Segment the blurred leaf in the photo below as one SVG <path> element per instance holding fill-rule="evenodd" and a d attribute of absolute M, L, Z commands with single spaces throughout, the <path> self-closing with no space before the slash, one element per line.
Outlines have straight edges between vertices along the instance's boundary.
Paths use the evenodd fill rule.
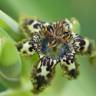
<path fill-rule="evenodd" d="M 6 38 L 10 40 L 10 41 L 15 43 L 15 41 L 11 38 L 10 34 L 9 36 L 8 34 L 4 29 L 0 27 L 0 38 Z"/>
<path fill-rule="evenodd" d="M 26 78 L 30 77 L 30 73 L 32 69 L 32 65 L 36 63 L 38 60 L 38 55 L 36 54 L 33 55 L 35 56 L 27 56 L 21 55 L 22 65 L 23 63 L 22 68 L 22 75 L 20 75 Z"/>
<path fill-rule="evenodd" d="M 15 41 L 8 35 L 6 31 L 1 28 L 0 29 L 0 84 L 1 82 L 4 86 L 8 87 L 9 86 L 13 87 L 12 86 L 16 87 L 19 83 L 18 80 L 19 80 L 18 76 L 19 77 L 21 70 L 21 61 L 19 55 L 15 46 L 13 45 L 15 45 Z"/>
<path fill-rule="evenodd" d="M 21 64 L 20 62 L 20 58 L 17 51 L 16 46 L 15 48 L 14 44 L 11 43 L 13 42 L 11 42 L 6 39 L 6 40 L 3 45 L 2 48 L 1 60 L 1 64 L 4 64 L 2 65 L 7 66 L 18 63 Z M 11 50 L 10 51 L 10 49 L 11 49 Z"/>
<path fill-rule="evenodd" d="M 13 90 L 15 89 L 10 89 L 6 91 L 1 93 L 0 96 L 35 96 L 31 93 L 33 92 L 23 90 L 21 89 Z"/>

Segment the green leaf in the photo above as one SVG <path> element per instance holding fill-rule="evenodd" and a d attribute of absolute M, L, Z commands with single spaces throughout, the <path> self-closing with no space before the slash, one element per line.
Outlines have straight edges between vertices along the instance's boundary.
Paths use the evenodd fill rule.
<path fill-rule="evenodd" d="M 7 39 L 14 43 L 16 42 L 9 36 L 5 30 L 0 27 L 0 57 L 1 59 L 2 47 L 5 41 L 5 39 Z"/>
<path fill-rule="evenodd" d="M 10 89 L 6 91 L 1 93 L 0 96 L 34 96 L 32 93 L 32 92 L 20 89 L 14 90 L 15 89 Z"/>
<path fill-rule="evenodd" d="M 1 64 L 5 66 L 8 66 L 13 64 L 20 63 L 20 58 L 17 51 L 15 45 L 14 47 L 15 43 L 13 46 L 13 43 L 9 41 L 8 42 L 7 38 L 2 47 L 1 61 Z"/>
<path fill-rule="evenodd" d="M 20 84 L 18 80 L 19 80 L 21 71 L 21 62 L 19 54 L 17 51 L 16 47 L 15 46 L 15 42 L 7 33 L 4 29 L 0 28 L 0 84 L 1 82 L 4 86 L 8 87 L 9 86 L 18 87 L 16 86 Z"/>
<path fill-rule="evenodd" d="M 9 53 L 10 53 L 10 47 L 12 47 L 13 48 L 13 50 L 15 53 L 12 54 L 12 55 L 15 55 L 16 54 L 16 48 L 14 48 L 15 46 L 14 45 L 15 45 L 15 43 L 14 40 L 12 40 L 12 38 L 10 38 L 10 36 L 6 33 L 6 31 L 1 28 L 0 28 L 0 44 L 1 46 L 0 46 L 0 58 L 2 59 L 0 60 L 1 63 L 6 65 L 6 64 L 9 64 L 11 62 L 12 65 L 13 61 L 12 62 L 11 61 L 9 62 L 9 60 L 7 60 L 7 63 L 6 62 L 7 55 L 10 55 Z M 13 56 L 11 57 L 9 56 L 9 58 L 12 58 Z M 9 44 L 7 45 L 8 42 Z M 9 47 L 8 49 L 7 47 Z M 8 54 L 6 54 L 7 52 Z M 4 60 L 5 57 L 5 60 Z M 11 44 L 11 43 L 13 43 Z M 6 46 L 4 47 L 4 46 Z M 3 56 L 5 56 L 3 57 Z M 15 56 L 14 57 L 15 58 Z M 9 42 L 10 42 L 10 43 Z M 13 45 L 12 45 L 13 44 Z M 12 50 L 12 49 L 11 49 Z M 12 52 L 12 51 L 11 52 Z M 9 52 L 9 53 L 8 53 Z M 8 62 L 9 62 L 9 63 Z"/>
<path fill-rule="evenodd" d="M 30 74 L 32 69 L 32 65 L 36 63 L 39 59 L 37 54 L 32 55 L 34 56 L 27 56 L 21 55 L 22 65 L 22 71 L 21 76 L 25 78 L 25 79 L 30 77 Z"/>

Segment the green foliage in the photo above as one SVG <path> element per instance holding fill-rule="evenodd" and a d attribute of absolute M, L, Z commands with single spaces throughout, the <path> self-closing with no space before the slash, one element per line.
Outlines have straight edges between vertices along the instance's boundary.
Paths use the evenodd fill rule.
<path fill-rule="evenodd" d="M 7 94 L 8 96 L 11 96 L 12 95 L 12 96 L 18 96 L 16 94 L 19 94 L 20 93 L 20 94 L 25 94 L 23 90 L 23 87 L 24 87 L 24 83 L 26 86 L 27 84 L 25 84 L 25 83 L 28 82 L 29 76 L 28 74 L 30 74 L 30 73 L 28 73 L 29 68 L 31 68 L 31 65 L 32 65 L 32 61 L 30 61 L 31 60 L 31 58 L 28 59 L 28 57 L 27 57 L 27 60 L 25 58 L 23 59 L 23 56 L 20 56 L 20 54 L 18 52 L 15 46 L 16 45 L 16 40 L 18 41 L 19 40 L 17 36 L 22 37 L 22 34 L 19 34 L 17 30 L 19 30 L 19 29 L 13 29 L 11 27 L 9 27 L 9 25 L 15 25 L 15 27 L 19 28 L 17 26 L 19 26 L 14 24 L 15 21 L 13 20 L 13 22 L 11 22 L 9 21 L 10 24 L 8 25 L 7 23 L 7 21 L 9 19 L 9 17 L 8 18 L 6 14 L 3 14 L 4 18 L 7 19 L 4 22 L 2 18 L 0 19 L 0 84 L 2 84 L 2 92 L 3 92 L 3 90 L 5 90 L 5 89 L 16 88 L 14 90 L 13 89 L 11 90 L 11 93 L 8 91 L 9 92 L 9 95 L 8 95 L 8 93 L 6 93 L 7 91 L 5 91 L 4 93 L 1 93 L 1 94 Z M 27 67 L 27 64 L 30 62 L 30 64 L 31 64 L 30 66 Z M 26 74 L 26 73 L 28 73 L 25 77 L 23 76 L 24 73 Z M 13 35 L 10 35 L 11 33 L 14 34 L 14 36 Z M 3 13 L 1 10 L 0 13 Z M 0 14 L 0 18 L 2 14 Z M 22 60 L 26 60 L 26 62 Z M 25 69 L 24 69 L 24 65 L 25 65 Z M 30 92 L 28 94 L 32 94 Z M 19 88 L 20 90 L 16 89 Z M 24 62 L 24 65 L 23 65 L 23 62 Z M 27 77 L 28 79 L 26 80 Z M 11 21 L 12 19 L 10 19 Z M 14 36 L 16 37 L 14 38 Z M 27 60 L 29 60 L 28 62 Z M 11 32 L 9 33 L 9 32 Z M 21 74 L 23 74 L 21 75 Z M 25 81 L 27 81 L 25 82 Z M 20 83 L 20 82 L 22 82 Z M 20 90 L 22 90 L 20 91 Z M 14 32 L 15 31 L 15 32 Z M 22 59 L 21 59 L 22 58 Z M 29 60 L 30 59 L 30 60 Z M 25 78 L 25 79 L 24 78 Z M 24 79 L 24 80 L 23 80 Z M 23 84 L 23 85 L 22 84 Z M 30 84 L 31 85 L 31 84 Z M 26 87 L 25 87 L 26 88 Z M 25 89 L 24 89 L 25 90 Z M 12 90 L 13 90 L 13 91 Z M 17 90 L 18 90 L 18 91 Z M 30 90 L 29 90 L 30 91 Z M 27 93 L 26 93 L 27 94 Z M 14 94 L 14 95 L 13 95 Z M 1 95 L 0 95 L 1 96 Z M 25 95 L 26 96 L 26 95 Z M 30 96 L 30 95 L 29 96 Z"/>
<path fill-rule="evenodd" d="M 16 48 L 15 46 L 16 46 L 17 41 L 22 40 L 20 39 L 24 38 L 24 35 L 19 33 L 19 29 L 18 24 L 14 24 L 15 22 L 14 20 L 9 17 L 4 13 L 1 10 L 0 12 L 0 16 L 1 18 L 3 13 L 4 19 L 2 17 L 0 20 L 0 83 L 2 86 L 0 87 L 2 87 L 0 91 L 2 92 L 0 96 L 19 96 L 17 95 L 26 96 L 32 96 L 32 91 L 31 93 L 32 87 L 32 85 L 30 77 L 32 68 L 32 64 L 36 62 L 37 59 L 38 61 L 38 55 L 36 54 L 33 56 L 25 56 L 21 54 L 20 55 Z M 14 25 L 15 27 L 15 29 L 11 27 Z M 7 24 L 7 20 L 9 23 L 10 24 Z M 9 19 L 11 20 L 8 21 L 8 19 Z M 4 91 L 5 90 L 7 91 Z"/>

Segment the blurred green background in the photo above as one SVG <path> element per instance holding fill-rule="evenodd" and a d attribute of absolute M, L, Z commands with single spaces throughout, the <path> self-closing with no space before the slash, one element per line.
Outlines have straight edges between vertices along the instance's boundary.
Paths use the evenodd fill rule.
<path fill-rule="evenodd" d="M 62 19 L 65 17 L 69 18 L 74 17 L 75 17 L 79 20 L 81 27 L 81 35 L 86 36 L 91 39 L 95 39 L 96 41 L 96 0 L 0 0 L 0 10 L 4 11 L 7 14 L 18 22 L 20 16 L 24 16 L 22 15 L 28 16 L 37 17 L 41 19 L 42 20 L 50 21 L 54 21 Z M 67 79 L 62 76 L 59 66 L 57 67 L 57 71 L 58 71 L 58 67 L 60 72 L 57 72 L 56 71 L 56 75 L 53 81 L 52 82 L 51 86 L 46 89 L 43 93 L 39 94 L 39 96 L 96 96 L 96 65 L 90 65 L 86 56 L 80 56 L 78 60 L 78 61 L 80 64 L 80 75 L 77 80 L 68 81 Z M 0 85 L 2 91 L 2 85 Z"/>

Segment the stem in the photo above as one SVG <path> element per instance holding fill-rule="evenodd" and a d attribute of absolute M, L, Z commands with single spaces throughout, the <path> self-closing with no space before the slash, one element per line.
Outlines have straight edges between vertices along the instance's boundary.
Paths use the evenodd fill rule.
<path fill-rule="evenodd" d="M 19 26 L 16 21 L 15 21 L 3 12 L 0 10 L 0 19 L 1 19 L 5 22 L 7 23 L 5 24 L 8 24 L 12 30 L 18 34 L 19 34 Z"/>
<path fill-rule="evenodd" d="M 0 27 L 1 27 L 6 30 L 9 35 L 15 40 L 18 41 L 22 40 L 25 36 L 24 36 L 23 32 L 20 32 L 20 29 L 18 23 L 15 21 L 10 17 L 0 10 Z"/>

